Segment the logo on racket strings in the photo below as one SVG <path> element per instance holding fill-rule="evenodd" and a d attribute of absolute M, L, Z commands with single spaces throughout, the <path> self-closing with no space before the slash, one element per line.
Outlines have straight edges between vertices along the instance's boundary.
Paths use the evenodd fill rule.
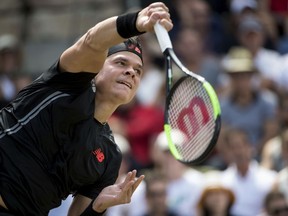
<path fill-rule="evenodd" d="M 204 101 L 199 97 L 194 97 L 191 101 L 188 107 L 183 108 L 179 114 L 177 122 L 178 126 L 178 128 L 191 137 L 188 138 L 190 138 L 195 135 L 200 131 L 201 127 L 205 125 L 209 122 L 210 118 L 209 113 L 206 106 Z M 198 107 L 202 116 L 201 117 L 201 121 L 197 120 L 200 119 L 199 116 L 198 111 L 196 115 L 195 111 Z"/>

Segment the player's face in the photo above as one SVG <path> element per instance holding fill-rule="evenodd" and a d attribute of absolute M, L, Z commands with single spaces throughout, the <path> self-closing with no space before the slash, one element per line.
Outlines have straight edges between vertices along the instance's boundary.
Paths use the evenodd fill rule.
<path fill-rule="evenodd" d="M 136 55 L 130 52 L 125 51 L 114 54 L 108 57 L 105 62 L 102 69 L 96 77 L 95 80 L 97 92 L 97 96 L 100 95 L 104 99 L 112 100 L 115 104 L 119 105 L 128 103 L 132 100 L 135 95 L 139 85 L 143 72 L 143 65 L 141 59 Z"/>

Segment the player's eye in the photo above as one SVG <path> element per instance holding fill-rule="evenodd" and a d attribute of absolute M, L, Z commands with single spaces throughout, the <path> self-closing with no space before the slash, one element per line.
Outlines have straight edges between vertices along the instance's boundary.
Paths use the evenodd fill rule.
<path fill-rule="evenodd" d="M 135 72 L 139 75 L 143 74 L 142 73 L 142 70 L 138 69 L 134 69 Z"/>
<path fill-rule="evenodd" d="M 117 61 L 116 63 L 122 66 L 125 66 L 127 64 L 123 61 Z"/>

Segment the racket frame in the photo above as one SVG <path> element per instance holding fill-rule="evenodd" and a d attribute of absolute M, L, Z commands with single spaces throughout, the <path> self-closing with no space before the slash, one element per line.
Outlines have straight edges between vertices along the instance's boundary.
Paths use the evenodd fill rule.
<path fill-rule="evenodd" d="M 165 119 L 164 130 L 166 134 L 167 139 L 170 151 L 177 160 L 190 166 L 199 164 L 209 155 L 215 146 L 217 142 L 221 128 L 221 110 L 217 95 L 210 83 L 205 80 L 205 78 L 192 72 L 185 67 L 178 58 L 173 49 L 172 44 L 170 38 L 166 29 L 157 22 L 154 27 L 155 32 L 160 46 L 161 50 L 165 57 L 166 73 L 166 92 L 165 115 Z M 168 108 L 170 104 L 171 98 L 177 88 L 183 81 L 189 77 L 189 76 L 195 79 L 199 82 L 201 82 L 207 93 L 212 104 L 214 117 L 215 126 L 214 133 L 208 146 L 202 154 L 196 159 L 192 161 L 184 161 L 177 149 L 172 140 L 171 133 L 172 128 L 169 123 L 168 112 Z M 173 85 L 173 79 L 172 62 L 174 62 L 177 67 L 187 75 L 182 77 Z"/>

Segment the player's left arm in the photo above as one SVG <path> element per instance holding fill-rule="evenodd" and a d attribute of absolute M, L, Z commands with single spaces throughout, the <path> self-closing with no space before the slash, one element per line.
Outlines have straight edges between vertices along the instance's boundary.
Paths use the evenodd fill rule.
<path fill-rule="evenodd" d="M 129 172 L 123 182 L 109 186 L 104 188 L 98 196 L 93 200 L 89 198 L 82 195 L 76 195 L 70 207 L 69 211 L 68 216 L 81 216 L 90 215 L 89 212 L 94 211 L 96 216 L 96 212 L 100 214 L 106 211 L 107 208 L 111 207 L 116 205 L 129 203 L 134 192 L 137 188 L 144 178 L 144 176 L 136 177 L 137 171 L 133 170 L 132 172 Z M 91 202 L 93 202 L 91 207 Z"/>

